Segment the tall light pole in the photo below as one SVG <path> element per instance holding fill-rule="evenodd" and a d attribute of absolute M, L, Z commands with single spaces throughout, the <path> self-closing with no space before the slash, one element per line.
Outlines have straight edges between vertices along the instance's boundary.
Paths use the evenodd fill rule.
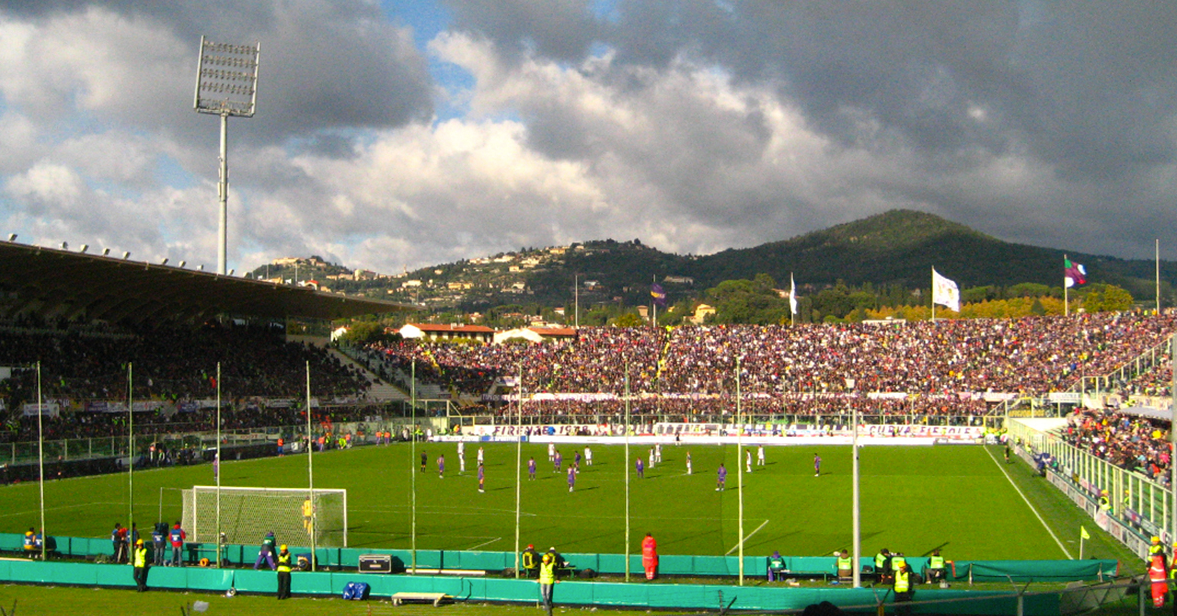
<path fill-rule="evenodd" d="M 232 116 L 251 117 L 255 114 L 257 77 L 260 51 L 260 43 L 249 45 L 235 45 L 208 41 L 202 35 L 193 108 L 199 113 L 220 115 L 220 141 L 218 197 L 219 201 L 218 274 L 225 275 L 227 258 L 227 211 L 228 177 L 227 150 L 228 118 Z"/>

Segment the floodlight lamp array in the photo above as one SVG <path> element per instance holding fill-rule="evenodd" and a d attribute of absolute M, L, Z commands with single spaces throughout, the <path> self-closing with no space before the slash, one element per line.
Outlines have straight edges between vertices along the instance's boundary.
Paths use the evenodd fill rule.
<path fill-rule="evenodd" d="M 236 45 L 212 42 L 202 39 L 196 86 L 195 108 L 197 112 L 251 117 L 255 110 L 257 76 L 259 63 L 260 45 Z"/>

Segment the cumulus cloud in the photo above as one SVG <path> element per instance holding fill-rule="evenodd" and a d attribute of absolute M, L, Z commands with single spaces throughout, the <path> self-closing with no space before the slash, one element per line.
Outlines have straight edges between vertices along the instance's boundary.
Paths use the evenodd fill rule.
<path fill-rule="evenodd" d="M 258 116 L 230 121 L 230 261 L 241 271 L 278 256 L 312 254 L 384 272 L 533 246 L 606 238 L 639 239 L 664 250 L 697 254 L 773 241 L 899 207 L 927 210 L 1012 241 L 1137 257 L 1151 255 L 1153 237 L 1174 227 L 1174 106 L 1177 5 L 940 2 L 930 5 L 840 3 L 592 2 L 586 0 L 475 2 L 462 1 L 389 8 L 367 0 L 222 3 L 55 0 L 5 3 L 0 16 L 0 216 L 12 230 L 40 241 L 109 242 L 142 255 L 212 263 L 216 250 L 217 120 L 191 111 L 197 45 L 202 34 L 224 42 L 261 42 Z"/>

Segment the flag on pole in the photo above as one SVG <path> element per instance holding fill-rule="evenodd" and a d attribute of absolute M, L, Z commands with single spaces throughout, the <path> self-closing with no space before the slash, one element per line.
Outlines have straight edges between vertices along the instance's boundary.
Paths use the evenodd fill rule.
<path fill-rule="evenodd" d="M 933 267 L 932 273 L 933 275 L 933 303 L 945 306 L 957 312 L 960 312 L 960 297 L 958 285 L 953 281 L 937 273 Z"/>
<path fill-rule="evenodd" d="M 1081 526 L 1081 539 L 1085 540 L 1090 539 L 1090 535 L 1089 534 L 1086 530 L 1084 526 Z"/>
<path fill-rule="evenodd" d="M 656 282 L 652 284 L 651 293 L 655 305 L 663 307 L 667 307 L 667 296 L 663 288 Z"/>
<path fill-rule="evenodd" d="M 1064 265 L 1065 287 L 1069 288 L 1086 283 L 1086 272 L 1084 266 L 1078 263 L 1074 263 L 1065 257 L 1064 260 Z"/>
<path fill-rule="evenodd" d="M 791 310 L 791 314 L 795 315 L 798 314 L 798 308 L 797 299 L 795 291 L 795 282 L 793 278 L 793 274 L 791 272 L 790 279 L 791 284 L 789 294 L 789 301 Z"/>

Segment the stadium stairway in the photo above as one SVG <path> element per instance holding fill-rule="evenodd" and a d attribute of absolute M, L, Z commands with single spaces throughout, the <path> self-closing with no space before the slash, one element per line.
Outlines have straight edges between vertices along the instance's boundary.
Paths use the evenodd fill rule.
<path fill-rule="evenodd" d="M 409 396 L 398 388 L 381 380 L 378 376 L 371 372 L 368 367 L 349 356 L 334 348 L 329 348 L 328 352 L 339 361 L 360 371 L 370 383 L 368 398 L 376 402 L 383 403 L 408 400 Z"/>

